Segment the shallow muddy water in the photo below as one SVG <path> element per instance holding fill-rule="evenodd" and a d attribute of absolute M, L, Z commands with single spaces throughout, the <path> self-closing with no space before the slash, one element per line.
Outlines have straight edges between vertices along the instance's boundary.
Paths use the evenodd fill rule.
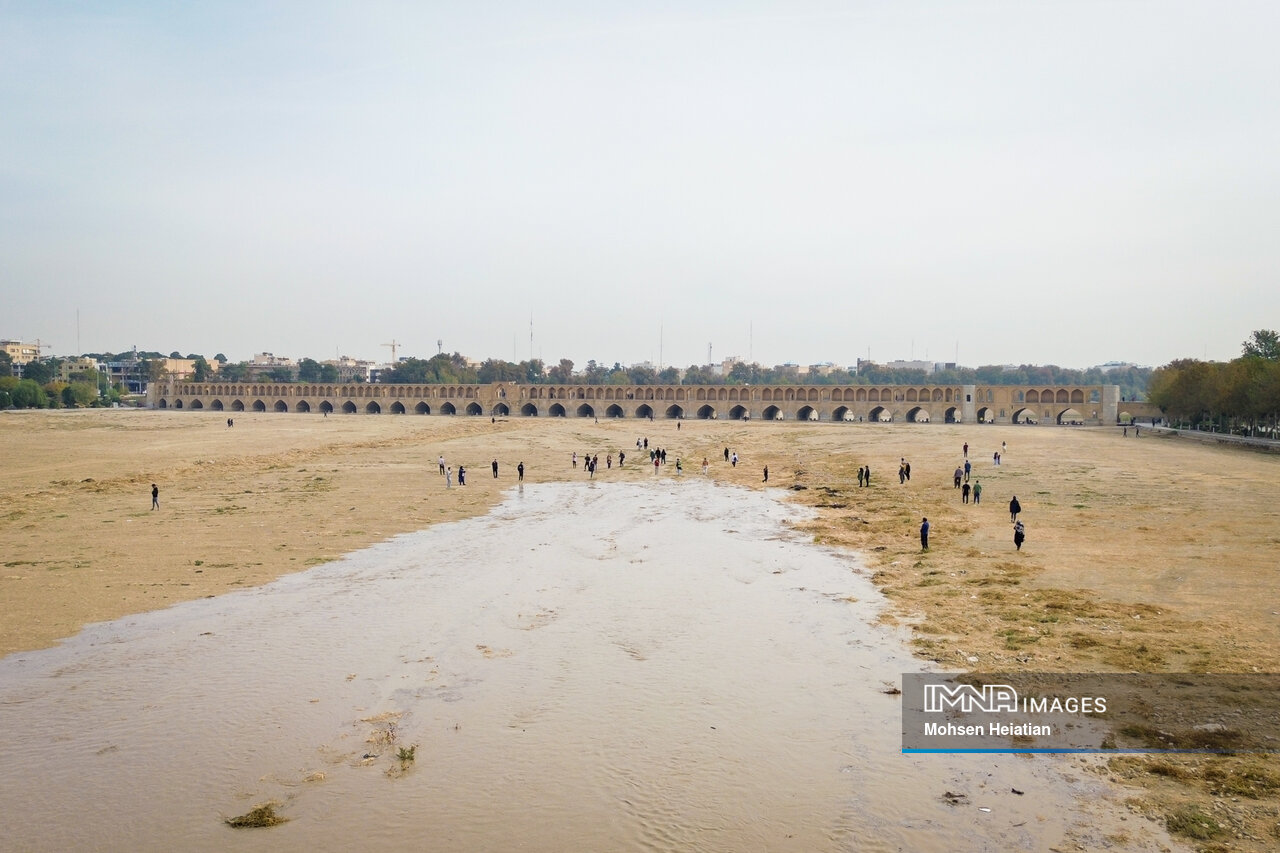
<path fill-rule="evenodd" d="M 268 586 L 91 627 L 58 648 L 0 660 L 0 803 L 4 803 L 0 848 L 8 850 L 724 850 L 869 851 L 1040 850 L 1065 838 L 1094 850 L 1105 835 L 1123 833 L 1145 850 L 1149 826 L 1107 801 L 1108 790 L 1076 761 L 993 756 L 902 756 L 897 698 L 882 691 L 922 665 L 905 652 L 902 634 L 875 625 L 879 598 L 854 557 L 807 544 L 787 531 L 801 511 L 766 493 L 715 486 L 695 477 L 651 485 L 547 484 L 516 491 L 490 515 L 407 535 Z M 289 822 L 269 829 L 230 829 L 222 820 L 272 800 Z M 412 764 L 395 760 L 398 748 L 417 746 Z M 947 791 L 965 795 L 958 805 L 943 800 Z"/>

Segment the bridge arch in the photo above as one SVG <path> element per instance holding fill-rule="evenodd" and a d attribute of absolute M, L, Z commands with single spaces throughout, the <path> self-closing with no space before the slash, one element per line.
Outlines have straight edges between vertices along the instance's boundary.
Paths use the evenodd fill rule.
<path fill-rule="evenodd" d="M 815 408 L 808 406 L 803 406 L 796 412 L 796 420 L 801 421 L 815 421 L 819 420 L 819 415 Z"/>
<path fill-rule="evenodd" d="M 264 402 L 260 399 L 254 401 L 252 405 L 252 410 L 255 412 L 266 412 L 266 406 Z"/>
<path fill-rule="evenodd" d="M 1068 425 L 1083 424 L 1084 420 L 1083 414 L 1079 411 L 1073 408 L 1068 408 L 1058 413 L 1055 420 L 1058 425 Z"/>
<path fill-rule="evenodd" d="M 466 407 L 466 414 L 470 416 L 478 416 L 483 414 L 483 409 L 477 402 L 471 402 Z"/>
<path fill-rule="evenodd" d="M 456 415 L 457 411 L 455 406 L 451 401 L 447 401 L 440 406 L 440 414 L 451 416 Z"/>
<path fill-rule="evenodd" d="M 532 403 L 526 403 L 521 410 L 521 415 L 528 417 L 536 417 L 538 414 L 538 407 Z"/>
<path fill-rule="evenodd" d="M 606 410 L 605 415 L 610 418 L 621 418 L 625 417 L 625 413 L 621 406 L 616 403 L 612 403 Z"/>
<path fill-rule="evenodd" d="M 505 403 L 499 402 L 493 408 L 493 416 L 498 417 L 507 417 L 510 413 L 509 407 Z"/>
<path fill-rule="evenodd" d="M 737 405 L 730 409 L 728 415 L 730 419 L 737 420 L 741 420 L 747 418 L 747 409 L 741 405 Z"/>
<path fill-rule="evenodd" d="M 548 411 L 548 415 L 552 417 L 566 417 L 566 412 L 565 407 L 561 404 L 559 402 L 552 404 Z"/>
<path fill-rule="evenodd" d="M 334 408 L 331 402 L 326 400 L 320 404 L 319 408 L 322 414 L 327 414 L 332 413 Z"/>
<path fill-rule="evenodd" d="M 419 415 L 427 415 L 431 414 L 430 406 L 425 402 L 419 402 L 415 407 L 415 413 Z"/>
<path fill-rule="evenodd" d="M 357 410 L 355 403 L 350 400 L 343 401 L 341 408 L 341 412 L 344 414 L 355 414 Z"/>
<path fill-rule="evenodd" d="M 224 407 L 221 400 L 215 398 L 210 405 L 211 410 L 218 411 L 223 411 Z"/>
<path fill-rule="evenodd" d="M 762 415 L 765 420 L 782 420 L 783 418 L 781 410 L 777 406 L 771 405 L 764 409 Z"/>
<path fill-rule="evenodd" d="M 381 414 L 382 410 L 380 405 L 375 401 L 372 400 L 366 405 L 365 410 L 367 414 Z"/>
<path fill-rule="evenodd" d="M 401 415 L 406 413 L 404 405 L 397 399 L 390 407 L 390 413 L 394 415 Z"/>
<path fill-rule="evenodd" d="M 190 408 L 194 410 L 198 410 L 203 409 L 203 405 L 201 401 L 197 398 L 192 400 L 190 404 Z"/>
<path fill-rule="evenodd" d="M 683 417 L 683 408 L 678 405 L 672 405 L 666 410 L 665 417 L 669 419 L 679 419 Z"/>
<path fill-rule="evenodd" d="M 697 410 L 696 417 L 700 419 L 716 419 L 717 415 L 715 408 L 709 405 L 704 405 Z"/>
<path fill-rule="evenodd" d="M 653 408 L 647 404 L 643 404 L 636 408 L 636 417 L 643 419 L 653 419 Z"/>
<path fill-rule="evenodd" d="M 918 406 L 910 409 L 906 415 L 906 420 L 911 423 L 928 423 L 930 420 L 930 415 L 927 409 Z"/>
<path fill-rule="evenodd" d="M 1018 424 L 1025 423 L 1036 423 L 1035 413 L 1031 408 L 1023 407 L 1014 411 L 1012 418 L 1012 423 Z"/>
<path fill-rule="evenodd" d="M 579 406 L 576 413 L 578 417 L 589 418 L 595 417 L 595 411 L 593 407 L 586 403 Z"/>
<path fill-rule="evenodd" d="M 990 423 L 994 421 L 994 413 L 992 409 L 984 406 L 977 409 L 976 415 L 978 423 Z"/>
<path fill-rule="evenodd" d="M 963 413 L 958 407 L 952 406 L 945 409 L 944 416 L 944 423 L 961 423 L 963 420 Z"/>
<path fill-rule="evenodd" d="M 308 413 L 312 410 L 310 404 L 305 400 L 300 400 L 295 407 L 295 411 L 301 413 Z"/>
<path fill-rule="evenodd" d="M 869 416 L 871 422 L 890 422 L 892 419 L 892 414 L 888 409 L 882 406 L 876 406 L 871 409 Z"/>
<path fill-rule="evenodd" d="M 278 413 L 288 413 L 288 404 L 283 400 L 278 400 L 274 403 L 273 410 Z"/>
<path fill-rule="evenodd" d="M 845 406 L 840 406 L 832 411 L 832 420 L 837 422 L 850 421 L 855 420 L 851 410 Z"/>

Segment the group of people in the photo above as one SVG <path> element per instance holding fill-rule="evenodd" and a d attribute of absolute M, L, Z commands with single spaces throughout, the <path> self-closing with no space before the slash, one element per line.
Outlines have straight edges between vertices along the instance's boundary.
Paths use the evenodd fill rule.
<path fill-rule="evenodd" d="M 439 475 L 445 478 L 446 488 L 452 488 L 454 477 L 454 472 L 452 466 L 446 464 L 445 456 L 441 455 L 437 458 Z M 459 464 L 457 471 L 457 482 L 459 486 L 466 486 L 466 467 Z M 491 469 L 494 480 L 499 478 L 499 460 L 495 457 L 491 463 Z M 518 482 L 524 483 L 525 465 L 522 460 L 517 466 Z"/>
<path fill-rule="evenodd" d="M 980 479 L 971 483 L 972 466 L 968 458 L 969 446 L 967 442 L 962 445 L 963 464 L 956 468 L 953 475 L 953 487 L 961 491 L 962 503 L 968 504 L 971 496 L 975 505 L 980 503 L 983 488 Z M 1018 517 L 1022 511 L 1021 505 L 1016 495 L 1011 498 L 1009 506 L 1011 521 L 1013 525 L 1013 541 L 1016 549 L 1020 551 L 1026 539 L 1025 524 Z M 928 550 L 928 539 L 931 526 L 927 517 L 922 517 L 920 532 L 922 550 Z M 1003 454 L 1007 449 L 1007 442 L 1002 442 L 1001 449 L 994 453 L 993 464 L 999 465 Z M 903 476 L 903 468 L 909 469 L 904 457 L 900 466 L 900 480 Z M 864 471 L 859 468 L 859 486 L 864 484 Z"/>

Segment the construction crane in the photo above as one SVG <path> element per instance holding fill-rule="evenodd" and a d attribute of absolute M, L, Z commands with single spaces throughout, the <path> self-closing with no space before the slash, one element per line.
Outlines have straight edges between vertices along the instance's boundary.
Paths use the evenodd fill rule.
<path fill-rule="evenodd" d="M 391 362 L 393 366 L 398 363 L 396 358 L 397 348 L 401 345 L 393 338 L 392 342 L 383 344 L 381 346 L 390 347 L 392 357 Z"/>

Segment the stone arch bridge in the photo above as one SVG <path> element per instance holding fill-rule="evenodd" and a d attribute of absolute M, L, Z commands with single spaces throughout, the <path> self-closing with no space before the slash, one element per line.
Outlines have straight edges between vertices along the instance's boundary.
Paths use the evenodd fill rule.
<path fill-rule="evenodd" d="M 234 383 L 164 380 L 150 384 L 147 403 L 153 408 L 294 413 L 458 415 L 495 417 L 526 416 L 662 419 L 671 418 L 869 422 L 1056 423 L 1115 424 L 1120 414 L 1119 386 L 895 385 L 708 385 L 549 385 L 498 382 L 486 384 Z"/>

